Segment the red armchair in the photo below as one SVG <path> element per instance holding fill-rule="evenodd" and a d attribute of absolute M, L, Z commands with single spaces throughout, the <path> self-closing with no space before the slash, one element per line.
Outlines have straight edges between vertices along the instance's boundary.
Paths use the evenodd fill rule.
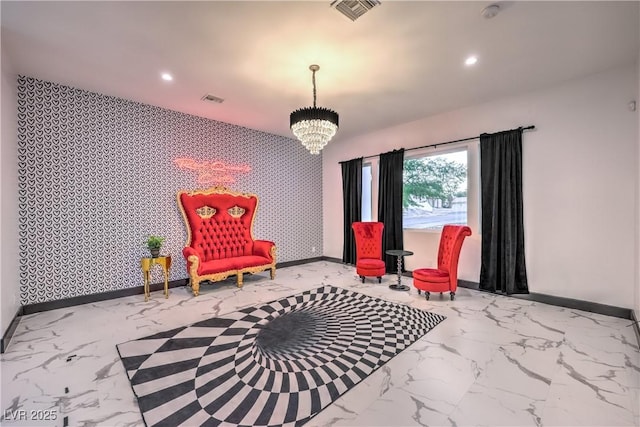
<path fill-rule="evenodd" d="M 425 291 L 425 296 L 428 301 L 431 292 L 450 292 L 450 299 L 454 300 L 457 287 L 457 272 L 459 256 L 464 239 L 472 234 L 471 229 L 467 226 L 445 225 L 443 228 L 439 246 L 438 257 L 438 269 L 427 268 L 419 269 L 413 271 L 413 286 L 418 289 L 418 295 L 421 291 Z"/>
<path fill-rule="evenodd" d="M 381 283 L 381 279 L 385 272 L 385 263 L 382 257 L 382 235 L 384 224 L 380 222 L 353 222 L 352 227 L 355 236 L 356 250 L 356 271 L 364 283 L 366 276 L 378 278 L 378 282 Z"/>
<path fill-rule="evenodd" d="M 218 187 L 208 190 L 202 190 L 190 192 L 182 191 L 177 194 L 178 205 L 184 218 L 188 233 L 187 242 L 183 250 L 183 254 L 187 262 L 187 267 L 193 292 L 197 297 L 201 281 L 221 281 L 232 275 L 237 275 L 237 287 L 243 286 L 243 273 L 254 273 L 271 269 L 271 279 L 275 279 L 276 259 L 276 248 L 274 242 L 262 240 L 255 240 L 253 236 L 253 222 L 258 203 L 257 195 L 237 193 Z"/>

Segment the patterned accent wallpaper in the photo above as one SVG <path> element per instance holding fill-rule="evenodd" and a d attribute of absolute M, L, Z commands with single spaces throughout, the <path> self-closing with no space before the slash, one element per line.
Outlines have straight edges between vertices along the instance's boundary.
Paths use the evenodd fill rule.
<path fill-rule="evenodd" d="M 19 76 L 18 81 L 18 129 L 19 235 L 21 298 L 23 305 L 138 286 L 143 285 L 139 259 L 149 254 L 144 242 L 149 234 L 166 236 L 162 253 L 174 257 L 169 280 L 188 278 L 182 250 L 188 235 L 176 202 L 176 194 L 180 189 L 201 189 L 196 171 L 179 169 L 173 161 L 179 158 L 190 158 L 199 161 L 219 161 L 234 165 L 249 165 L 252 171 L 235 174 L 236 182 L 226 186 L 233 190 L 258 194 L 259 202 L 254 228 L 255 238 L 274 241 L 278 249 L 278 262 L 304 259 L 322 255 L 322 157 L 312 155 L 296 140 L 190 115 L 27 77 Z M 152 283 L 162 282 L 161 268 L 153 268 Z"/>

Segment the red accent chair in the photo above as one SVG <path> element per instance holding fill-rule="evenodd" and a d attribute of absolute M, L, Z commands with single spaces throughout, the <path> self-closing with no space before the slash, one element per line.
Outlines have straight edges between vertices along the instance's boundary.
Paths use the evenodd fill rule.
<path fill-rule="evenodd" d="M 237 286 L 242 287 L 244 273 L 255 273 L 271 269 L 271 279 L 275 278 L 276 262 L 276 248 L 274 242 L 263 240 L 255 240 L 253 236 L 253 223 L 258 204 L 258 196 L 251 194 L 236 193 L 220 187 L 190 192 L 180 191 L 177 195 L 178 205 L 185 221 L 188 233 L 187 242 L 183 250 L 183 254 L 187 262 L 187 268 L 193 293 L 198 296 L 201 281 L 221 281 L 232 275 L 237 275 Z"/>
<path fill-rule="evenodd" d="M 468 226 L 446 225 L 443 228 L 439 246 L 438 257 L 438 269 L 428 268 L 417 269 L 413 271 L 413 286 L 418 289 L 418 295 L 421 291 L 425 291 L 425 296 L 428 301 L 431 292 L 439 292 L 441 293 L 449 291 L 451 300 L 454 300 L 456 289 L 457 291 L 457 272 L 459 256 L 464 239 L 472 234 L 471 230 Z"/>
<path fill-rule="evenodd" d="M 355 236 L 356 250 L 356 271 L 364 283 L 366 276 L 378 278 L 378 282 L 381 283 L 381 279 L 385 272 L 385 263 L 382 257 L 382 233 L 384 228 L 384 224 L 380 222 L 353 222 L 352 227 Z"/>

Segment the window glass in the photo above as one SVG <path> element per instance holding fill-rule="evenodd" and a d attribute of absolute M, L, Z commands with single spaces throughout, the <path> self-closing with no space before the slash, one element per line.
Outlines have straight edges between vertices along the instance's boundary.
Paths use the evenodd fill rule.
<path fill-rule="evenodd" d="M 362 221 L 372 221 L 372 165 L 369 163 L 363 165 L 362 176 L 362 211 L 361 215 Z"/>
<path fill-rule="evenodd" d="M 440 230 L 444 224 L 467 225 L 467 150 L 408 158 L 404 159 L 403 184 L 403 229 L 425 229 Z"/>

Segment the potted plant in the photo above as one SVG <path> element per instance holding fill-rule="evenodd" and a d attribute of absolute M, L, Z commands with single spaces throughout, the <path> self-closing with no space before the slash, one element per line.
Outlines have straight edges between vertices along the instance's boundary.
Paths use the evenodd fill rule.
<path fill-rule="evenodd" d="M 159 256 L 160 249 L 165 239 L 166 238 L 158 236 L 152 235 L 150 235 L 147 240 L 146 244 L 151 253 L 152 258 L 155 258 Z"/>

